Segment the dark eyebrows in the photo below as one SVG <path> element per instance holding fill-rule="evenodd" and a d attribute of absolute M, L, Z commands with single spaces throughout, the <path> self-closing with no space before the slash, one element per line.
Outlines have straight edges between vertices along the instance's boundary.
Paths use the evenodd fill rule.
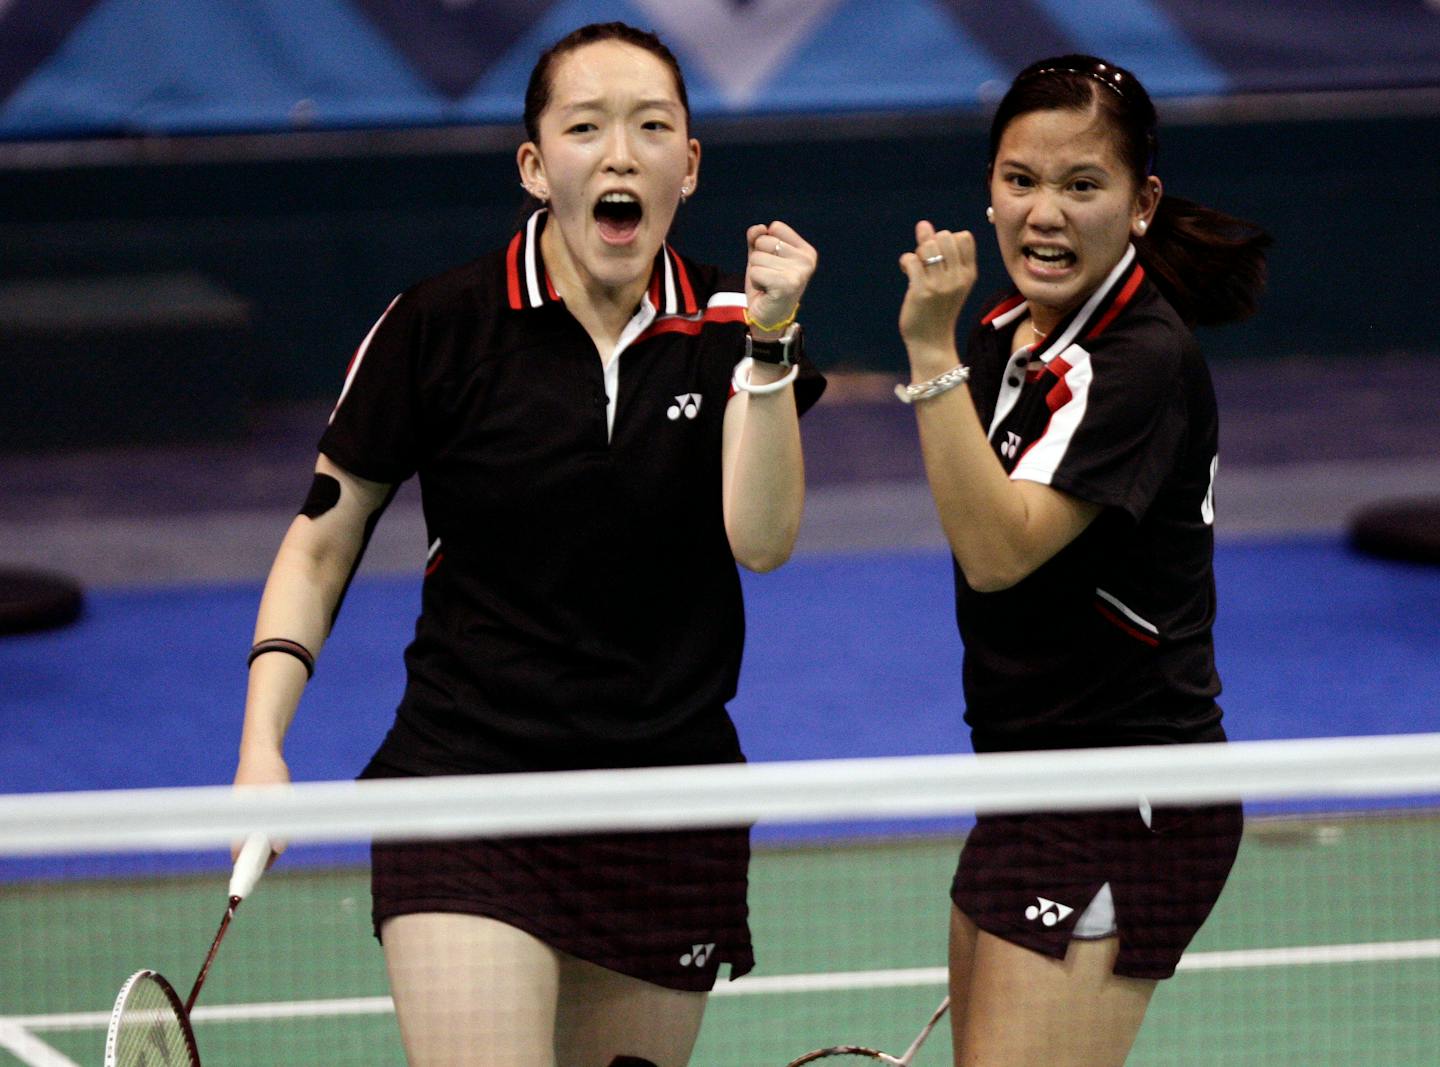
<path fill-rule="evenodd" d="M 1110 170 L 1104 164 L 1097 161 L 1079 163 L 1068 169 L 1062 176 L 1064 180 L 1069 180 L 1079 175 L 1087 173 L 1093 173 L 1109 177 L 1113 176 Z M 1030 174 L 1038 174 L 1035 170 L 1022 161 L 1008 158 L 1002 158 L 995 163 L 996 169 L 1010 168 L 1024 171 Z"/>
<path fill-rule="evenodd" d="M 653 98 L 639 101 L 633 108 L 631 113 L 652 110 L 662 110 L 674 114 L 682 113 L 683 109 L 677 100 L 669 98 Z M 605 111 L 605 102 L 598 97 L 574 102 L 558 107 L 557 112 L 565 115 L 587 111 Z"/>

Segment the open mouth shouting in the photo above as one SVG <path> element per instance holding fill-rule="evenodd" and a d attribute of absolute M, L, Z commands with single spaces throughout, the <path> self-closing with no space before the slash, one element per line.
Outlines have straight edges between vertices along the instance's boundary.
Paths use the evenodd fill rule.
<path fill-rule="evenodd" d="M 624 245 L 633 241 L 643 216 L 643 207 L 638 197 L 629 191 L 612 191 L 603 194 L 596 203 L 593 212 L 601 237 L 608 245 Z"/>
<path fill-rule="evenodd" d="M 1078 257 L 1068 249 L 1051 245 L 1030 244 L 1022 246 L 1021 250 L 1030 269 L 1039 275 L 1052 275 L 1062 273 L 1075 265 Z"/>

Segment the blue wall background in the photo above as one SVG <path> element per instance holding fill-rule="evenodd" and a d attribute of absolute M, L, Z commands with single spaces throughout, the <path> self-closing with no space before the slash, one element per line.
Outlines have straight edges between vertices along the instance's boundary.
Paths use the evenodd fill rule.
<path fill-rule="evenodd" d="M 518 115 L 526 77 L 539 50 L 577 24 L 617 18 L 658 31 L 680 56 L 699 115 L 979 106 L 998 91 L 1015 70 L 1044 54 L 1095 52 L 1132 68 L 1160 98 L 1279 91 L 1390 89 L 1440 85 L 1440 8 L 1420 0 L 1127 0 L 784 0 L 245 0 L 0 0 L 0 138 L 508 122 Z"/>
<path fill-rule="evenodd" d="M 1040 55 L 1081 48 L 1131 66 L 1158 98 L 1162 129 L 1158 168 L 1167 190 L 1258 221 L 1275 235 L 1269 294 L 1257 318 L 1201 338 L 1212 359 L 1436 351 L 1430 285 L 1415 250 L 1440 222 L 1440 0 L 1008 0 L 231 0 L 0 0 L 0 451 L 239 433 L 253 405 L 333 396 L 352 350 L 396 291 L 506 241 L 521 207 L 514 160 L 524 82 L 540 48 L 582 22 L 616 17 L 659 30 L 685 66 L 704 150 L 700 189 L 678 221 L 674 243 L 696 259 L 739 267 L 746 225 L 784 217 L 822 251 L 822 265 L 805 303 L 812 353 L 827 368 L 895 372 L 903 360 L 893 319 L 904 289 L 895 263 L 921 217 L 979 233 L 983 292 L 1004 282 L 984 221 L 985 109 L 1015 70 Z M 1246 93 L 1245 120 L 1225 107 Z M 1268 108 L 1266 93 L 1300 92 Z"/>

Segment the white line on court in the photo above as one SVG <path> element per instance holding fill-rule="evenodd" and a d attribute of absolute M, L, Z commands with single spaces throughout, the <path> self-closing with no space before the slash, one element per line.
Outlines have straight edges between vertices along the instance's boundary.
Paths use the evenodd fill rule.
<path fill-rule="evenodd" d="M 0 1049 L 12 1053 L 25 1067 L 80 1067 L 75 1062 L 30 1033 L 22 1026 L 0 1018 Z"/>
<path fill-rule="evenodd" d="M 1440 959 L 1440 938 L 1399 941 L 1201 952 L 1189 953 L 1180 962 L 1181 971 L 1201 971 Z M 945 967 L 918 968 L 749 977 L 737 984 L 716 986 L 714 996 L 744 996 L 942 985 L 946 979 Z M 197 1022 L 243 1021 L 385 1014 L 394 1009 L 389 996 L 287 1002 L 268 1002 L 200 1007 L 192 1014 Z M 0 1040 L 18 1031 L 58 1031 L 102 1028 L 109 1024 L 110 1012 L 0 1017 Z M 69 1060 L 32 1061 L 39 1067 L 67 1067 Z"/>

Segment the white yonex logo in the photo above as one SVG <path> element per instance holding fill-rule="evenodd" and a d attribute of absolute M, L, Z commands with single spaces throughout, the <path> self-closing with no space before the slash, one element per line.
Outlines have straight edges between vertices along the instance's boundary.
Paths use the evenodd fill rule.
<path fill-rule="evenodd" d="M 1058 922 L 1064 920 L 1074 909 L 1042 897 L 1037 897 L 1038 905 L 1031 905 L 1024 910 L 1026 918 L 1033 921 L 1038 918 L 1046 927 L 1054 926 Z"/>
<path fill-rule="evenodd" d="M 1008 458 L 1014 458 L 1018 452 L 1021 439 L 1020 435 L 1010 431 L 1006 431 L 1006 441 L 1000 445 L 1000 453 Z"/>
<path fill-rule="evenodd" d="M 682 955 L 679 960 L 680 966 L 694 966 L 698 968 L 703 968 L 713 952 L 716 943 L 696 944 L 692 946 L 692 950 Z"/>
<path fill-rule="evenodd" d="M 676 403 L 667 408 L 667 417 L 673 421 L 679 419 L 682 414 L 688 419 L 693 419 L 697 417 L 702 399 L 700 394 L 688 393 L 674 396 Z"/>

